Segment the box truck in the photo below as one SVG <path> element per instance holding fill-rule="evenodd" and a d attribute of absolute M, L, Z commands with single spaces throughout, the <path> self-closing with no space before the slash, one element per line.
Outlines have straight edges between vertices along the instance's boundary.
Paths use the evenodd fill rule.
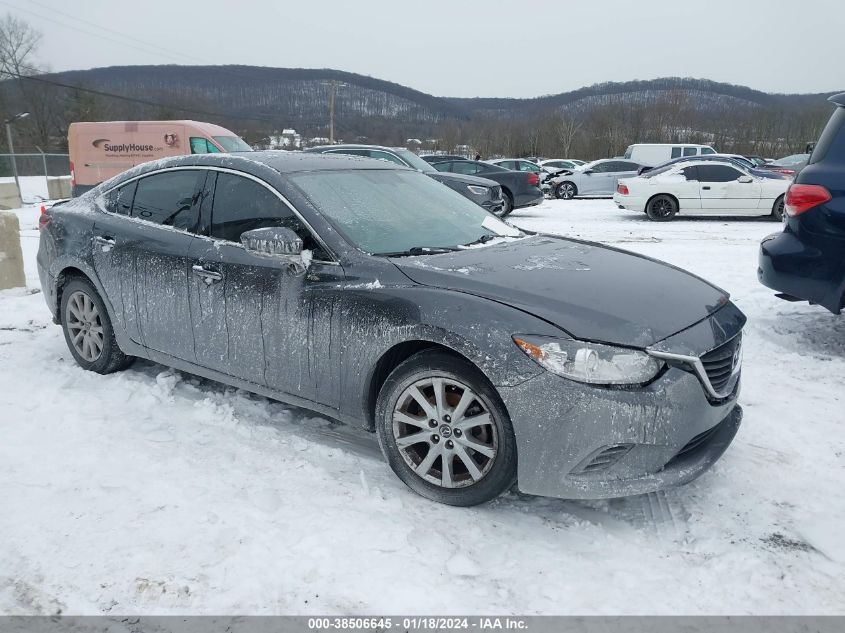
<path fill-rule="evenodd" d="M 124 121 L 102 122 L 75 122 L 70 125 L 68 136 L 72 196 L 78 196 L 104 181 L 138 164 L 165 157 L 191 154 L 250 151 L 250 146 L 234 133 L 222 127 L 213 124 L 188 120 L 170 121 Z"/>

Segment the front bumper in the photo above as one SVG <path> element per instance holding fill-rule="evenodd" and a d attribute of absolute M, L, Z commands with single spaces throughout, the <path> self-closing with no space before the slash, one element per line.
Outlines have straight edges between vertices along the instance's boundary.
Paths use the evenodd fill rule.
<path fill-rule="evenodd" d="M 698 477 L 716 462 L 733 439 L 742 420 L 742 410 L 737 404 L 738 386 L 730 398 L 716 405 L 709 401 L 696 375 L 671 366 L 658 380 L 644 388 L 633 390 L 613 390 L 578 384 L 546 372 L 517 386 L 498 389 L 510 413 L 516 436 L 519 457 L 518 486 L 522 492 L 545 496 L 578 499 L 619 497 L 646 493 L 686 483 Z M 594 469 L 591 465 L 602 460 L 605 454 L 615 459 L 605 467 Z"/>
<path fill-rule="evenodd" d="M 758 260 L 758 280 L 767 287 L 795 298 L 803 299 L 823 306 L 835 314 L 839 314 L 842 306 L 843 288 L 844 281 L 837 269 L 841 266 L 842 254 L 826 252 L 802 242 L 796 234 L 789 230 L 766 237 L 761 243 Z"/>

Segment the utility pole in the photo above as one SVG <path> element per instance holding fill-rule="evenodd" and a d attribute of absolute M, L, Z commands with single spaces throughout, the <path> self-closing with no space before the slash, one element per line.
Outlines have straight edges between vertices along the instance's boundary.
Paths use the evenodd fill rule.
<path fill-rule="evenodd" d="M 29 116 L 29 112 L 22 112 L 4 121 L 6 131 L 7 139 L 14 178 L 19 197 L 22 201 L 22 194 L 20 186 L 16 160 L 12 139 L 11 124 L 18 120 L 25 118 Z"/>
<path fill-rule="evenodd" d="M 329 135 L 330 143 L 334 145 L 335 139 L 334 132 L 335 104 L 337 89 L 340 88 L 346 87 L 347 84 L 334 80 L 327 82 L 323 82 L 323 85 L 328 85 L 330 89 L 329 90 Z"/>

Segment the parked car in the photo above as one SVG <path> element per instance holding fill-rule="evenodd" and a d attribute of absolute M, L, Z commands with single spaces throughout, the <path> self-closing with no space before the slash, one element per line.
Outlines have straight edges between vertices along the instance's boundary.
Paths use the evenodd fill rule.
<path fill-rule="evenodd" d="M 521 232 L 423 174 L 390 162 L 306 153 L 260 152 L 238 156 L 186 156 L 139 166 L 42 215 L 37 263 L 45 301 L 62 329 L 72 358 L 84 369 L 103 374 L 121 370 L 137 356 L 374 430 L 391 469 L 412 489 L 429 499 L 460 506 L 483 503 L 516 484 L 528 494 L 575 498 L 615 497 L 644 493 L 688 482 L 706 471 L 724 453 L 740 426 L 739 387 L 743 315 L 724 291 L 691 274 L 643 256 L 580 240 Z"/>
<path fill-rule="evenodd" d="M 213 124 L 188 120 L 168 121 L 132 121 L 78 122 L 71 123 L 68 130 L 68 140 L 71 180 L 71 196 L 75 197 L 89 190 L 98 184 L 138 164 L 165 157 L 190 154 L 252 151 L 251 147 L 231 131 Z"/>
<path fill-rule="evenodd" d="M 767 164 L 765 168 L 776 171 L 788 176 L 792 177 L 807 165 L 810 154 L 794 154 L 779 159 Z"/>
<path fill-rule="evenodd" d="M 562 170 L 571 170 L 585 164 L 585 161 L 583 161 L 572 159 L 548 159 L 538 163 L 541 167 Z"/>
<path fill-rule="evenodd" d="M 456 174 L 445 174 L 438 171 L 430 164 L 406 148 L 392 148 L 370 145 L 346 145 L 340 144 L 308 148 L 306 152 L 357 156 L 377 159 L 418 170 L 456 191 L 492 213 L 502 216 L 510 212 L 506 207 L 508 200 L 503 196 L 500 186 L 494 181 L 476 176 Z"/>
<path fill-rule="evenodd" d="M 419 157 L 427 162 L 432 163 L 439 162 L 445 160 L 468 160 L 467 157 L 462 156 L 458 155 L 440 154 L 428 154 L 424 155 L 420 155 Z"/>
<path fill-rule="evenodd" d="M 729 162 L 747 171 L 756 177 L 766 178 L 781 179 L 790 178 L 786 174 L 776 171 L 763 168 L 757 168 L 753 162 L 740 155 L 712 154 L 704 156 L 676 158 L 656 167 L 649 167 L 643 166 L 638 171 L 639 176 L 646 173 L 659 168 L 684 162 L 699 161 L 710 161 Z"/>
<path fill-rule="evenodd" d="M 618 179 L 637 175 L 640 165 L 631 161 L 615 159 L 601 159 L 584 165 L 576 169 L 565 171 L 553 178 L 550 182 L 555 197 L 562 199 L 569 199 L 579 196 L 612 196 L 615 190 Z"/>
<path fill-rule="evenodd" d="M 845 306 L 845 92 L 830 98 L 837 106 L 821 136 L 815 145 L 808 164 L 798 173 L 786 194 L 784 231 L 765 238 L 760 246 L 758 276 L 762 284 L 777 291 L 779 297 L 789 300 L 804 300 L 820 305 L 838 315 Z"/>
<path fill-rule="evenodd" d="M 757 177 L 734 161 L 697 160 L 668 165 L 637 177 L 620 179 L 613 200 L 621 208 L 646 213 L 651 220 L 660 221 L 670 220 L 677 214 L 726 216 L 731 215 L 754 216 L 761 215 L 780 220 L 783 214 L 784 195 L 789 185 L 789 180 Z"/>
<path fill-rule="evenodd" d="M 504 205 L 501 217 L 508 215 L 513 209 L 537 205 L 541 203 L 544 198 L 539 177 L 536 172 L 511 170 L 492 164 L 480 161 L 461 160 L 463 161 L 446 161 L 434 163 L 435 169 L 444 172 L 478 176 L 495 181 L 501 186 Z"/>
<path fill-rule="evenodd" d="M 623 158 L 648 166 L 660 165 L 671 159 L 686 156 L 697 156 L 717 153 L 710 145 L 671 143 L 641 143 L 630 145 L 626 150 Z"/>

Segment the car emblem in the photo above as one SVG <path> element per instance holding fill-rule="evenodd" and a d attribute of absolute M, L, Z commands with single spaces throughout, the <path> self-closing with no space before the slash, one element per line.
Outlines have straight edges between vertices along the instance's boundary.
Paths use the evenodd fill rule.
<path fill-rule="evenodd" d="M 450 438 L 452 435 L 452 430 L 450 426 L 446 425 L 442 425 L 440 428 L 440 433 L 443 438 Z"/>

